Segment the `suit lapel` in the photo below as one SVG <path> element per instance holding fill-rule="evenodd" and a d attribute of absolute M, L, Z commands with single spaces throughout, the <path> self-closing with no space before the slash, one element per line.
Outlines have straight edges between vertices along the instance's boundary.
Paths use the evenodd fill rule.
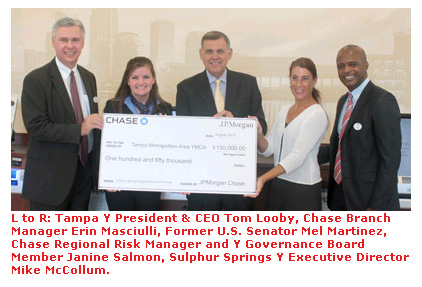
<path fill-rule="evenodd" d="M 234 73 L 229 70 L 227 70 L 227 79 L 226 92 L 225 105 L 225 109 L 229 111 L 233 110 L 233 106 L 237 95 L 236 91 L 239 84 L 239 80 Z"/>
<path fill-rule="evenodd" d="M 372 90 L 373 84 L 372 82 L 369 82 L 362 92 L 357 102 L 355 107 L 354 107 L 348 123 L 345 129 L 345 135 L 352 126 L 360 117 L 360 115 L 365 105 L 369 98 L 370 92 Z"/>
<path fill-rule="evenodd" d="M 95 103 L 94 99 L 96 96 L 94 84 L 90 76 L 86 70 L 85 69 L 78 65 L 78 69 L 80 73 L 82 80 L 88 95 L 89 102 L 90 108 L 90 112 L 91 114 L 96 113 L 98 113 L 98 107 L 97 103 Z"/>
<path fill-rule="evenodd" d="M 57 66 L 55 62 L 55 58 L 50 64 L 50 74 L 51 80 L 53 85 L 57 91 L 58 96 L 62 102 L 65 109 L 66 114 L 67 114 L 71 121 L 76 123 L 76 118 L 70 98 L 70 95 L 69 95 L 64 83 L 61 75 Z"/>
<path fill-rule="evenodd" d="M 204 102 L 205 102 L 208 111 L 214 111 L 214 115 L 217 111 L 214 98 L 212 92 L 207 75 L 205 71 L 203 73 L 199 74 L 198 79 L 200 83 L 201 88 L 199 89 L 202 91 L 200 96 L 202 97 Z"/>

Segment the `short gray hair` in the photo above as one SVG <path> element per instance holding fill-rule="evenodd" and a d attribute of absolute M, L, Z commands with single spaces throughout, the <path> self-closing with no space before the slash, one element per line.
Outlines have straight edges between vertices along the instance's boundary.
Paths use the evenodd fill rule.
<path fill-rule="evenodd" d="M 59 27 L 68 27 L 77 26 L 80 28 L 83 40 L 84 40 L 85 36 L 85 30 L 84 26 L 80 20 L 71 18 L 69 17 L 65 17 L 60 19 L 53 25 L 52 30 L 52 39 L 54 39 L 56 33 Z"/>
<path fill-rule="evenodd" d="M 227 47 L 228 50 L 230 50 L 230 41 L 227 35 L 221 32 L 217 31 L 210 31 L 203 35 L 201 42 L 201 50 L 203 46 L 203 42 L 206 40 L 217 40 L 221 38 L 222 38 L 225 40 Z"/>

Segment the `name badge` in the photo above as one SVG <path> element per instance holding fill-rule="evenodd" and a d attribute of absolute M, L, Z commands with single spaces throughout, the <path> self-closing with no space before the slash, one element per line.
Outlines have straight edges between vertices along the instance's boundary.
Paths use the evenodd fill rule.
<path fill-rule="evenodd" d="M 353 126 L 353 128 L 357 131 L 361 130 L 362 128 L 362 124 L 358 123 L 355 123 Z"/>

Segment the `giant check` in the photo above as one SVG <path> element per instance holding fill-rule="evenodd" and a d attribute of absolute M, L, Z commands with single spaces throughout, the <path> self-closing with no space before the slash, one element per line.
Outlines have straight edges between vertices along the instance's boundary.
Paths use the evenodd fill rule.
<path fill-rule="evenodd" d="M 244 194 L 255 193 L 256 185 L 257 151 L 257 121 L 252 119 L 158 116 L 112 114 L 104 114 L 105 124 L 102 132 L 100 166 L 99 189 L 107 189 L 147 191 Z"/>

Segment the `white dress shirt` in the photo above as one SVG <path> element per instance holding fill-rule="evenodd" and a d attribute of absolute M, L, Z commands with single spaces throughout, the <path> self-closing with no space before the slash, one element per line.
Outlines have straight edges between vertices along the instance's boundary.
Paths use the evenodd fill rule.
<path fill-rule="evenodd" d="M 90 114 L 89 98 L 87 93 L 77 66 L 74 67 L 74 69 L 71 69 L 66 66 L 56 57 L 55 59 L 64 83 L 66 87 L 70 100 L 73 106 L 73 102 L 70 87 L 71 71 L 74 71 L 75 78 L 78 90 L 81 106 L 82 111 L 85 118 L 89 116 Z M 88 137 L 88 151 L 91 151 L 93 142 L 92 134 L 90 133 Z"/>

